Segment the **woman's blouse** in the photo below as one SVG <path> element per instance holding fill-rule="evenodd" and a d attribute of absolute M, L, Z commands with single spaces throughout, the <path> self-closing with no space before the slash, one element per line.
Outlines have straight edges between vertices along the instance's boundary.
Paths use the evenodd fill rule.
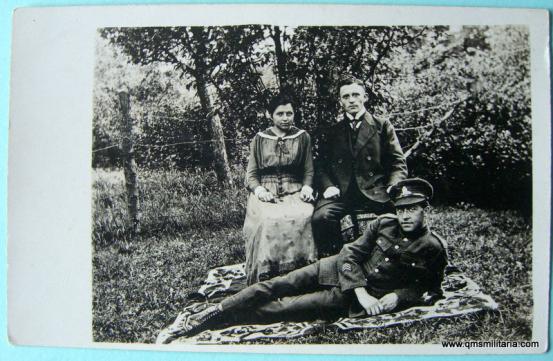
<path fill-rule="evenodd" d="M 256 134 L 250 145 L 250 152 L 246 176 L 246 186 L 252 192 L 261 185 L 276 196 L 280 196 L 297 192 L 305 185 L 312 186 L 314 173 L 311 144 L 311 139 L 308 133 L 293 126 L 284 137 L 278 137 L 270 128 Z"/>

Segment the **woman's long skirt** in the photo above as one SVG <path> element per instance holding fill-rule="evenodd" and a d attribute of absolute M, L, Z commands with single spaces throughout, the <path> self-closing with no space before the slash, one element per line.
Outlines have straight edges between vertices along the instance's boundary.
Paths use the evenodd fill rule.
<path fill-rule="evenodd" d="M 248 285 L 283 274 L 311 263 L 317 261 L 317 250 L 313 238 L 311 220 L 314 205 L 301 201 L 299 192 L 278 198 L 275 203 L 261 201 L 254 195 L 250 193 L 247 206 L 246 216 L 243 229 L 246 243 L 246 272 Z"/>

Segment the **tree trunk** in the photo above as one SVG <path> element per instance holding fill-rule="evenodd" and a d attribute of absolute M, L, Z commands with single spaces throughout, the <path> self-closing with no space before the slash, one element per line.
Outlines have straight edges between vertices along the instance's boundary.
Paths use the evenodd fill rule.
<path fill-rule="evenodd" d="M 211 147 L 213 153 L 214 165 L 217 178 L 220 183 L 226 183 L 232 186 L 232 180 L 230 168 L 226 151 L 223 128 L 219 117 L 214 110 L 208 91 L 206 78 L 207 76 L 207 67 L 205 61 L 205 57 L 207 53 L 206 44 L 208 40 L 203 32 L 203 28 L 192 28 L 193 35 L 198 39 L 198 44 L 197 51 L 192 54 L 195 67 L 195 72 L 194 76 L 196 81 L 197 91 L 201 106 L 208 119 L 209 132 L 212 138 Z"/>
<path fill-rule="evenodd" d="M 139 219 L 139 194 L 137 182 L 137 178 L 136 163 L 134 157 L 134 140 L 136 132 L 136 127 L 129 114 L 130 108 L 128 91 L 120 91 L 118 95 L 122 117 L 123 127 L 122 126 L 123 134 L 122 146 L 124 174 L 128 203 L 128 210 L 132 228 L 132 234 L 136 234 L 140 230 Z"/>
<path fill-rule="evenodd" d="M 281 31 L 278 25 L 274 27 L 274 32 L 275 33 L 271 32 L 271 37 L 273 38 L 275 45 L 275 51 L 277 66 L 277 70 L 279 81 L 279 90 L 282 92 L 287 88 L 288 84 L 286 72 L 286 55 L 283 50 L 281 38 Z"/>

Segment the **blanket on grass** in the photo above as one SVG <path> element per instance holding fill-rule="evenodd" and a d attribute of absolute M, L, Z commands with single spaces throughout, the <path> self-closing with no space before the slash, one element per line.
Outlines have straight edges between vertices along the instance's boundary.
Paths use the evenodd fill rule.
<path fill-rule="evenodd" d="M 455 267 L 448 266 L 442 287 L 444 291 L 444 297 L 431 306 L 418 306 L 393 313 L 361 318 L 342 318 L 332 323 L 323 321 L 309 322 L 283 322 L 266 325 L 237 325 L 218 330 L 208 330 L 190 338 L 179 338 L 173 343 L 212 344 L 228 344 L 263 339 L 289 339 L 317 333 L 325 329 L 335 329 L 343 331 L 362 329 L 380 328 L 395 325 L 410 323 L 426 319 L 459 316 L 487 310 L 495 310 L 499 307 L 492 298 L 481 291 L 476 283 L 467 277 Z M 244 263 L 216 268 L 210 271 L 207 278 L 197 293 L 191 295 L 193 302 L 182 311 L 188 315 L 197 313 L 228 295 L 236 292 L 245 287 L 245 280 Z"/>

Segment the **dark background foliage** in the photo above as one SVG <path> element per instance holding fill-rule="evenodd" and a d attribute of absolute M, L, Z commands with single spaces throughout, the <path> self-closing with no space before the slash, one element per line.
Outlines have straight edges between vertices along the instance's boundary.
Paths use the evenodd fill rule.
<path fill-rule="evenodd" d="M 212 169 L 218 155 L 211 140 L 216 136 L 209 120 L 215 113 L 220 120 L 229 162 L 242 167 L 246 162 L 249 141 L 257 131 L 270 125 L 264 108 L 270 95 L 283 90 L 292 92 L 298 100 L 296 124 L 313 134 L 317 154 L 318 137 L 324 128 L 336 121 L 339 111 L 334 84 L 341 74 L 353 74 L 365 82 L 369 96 L 366 109 L 379 116 L 388 117 L 395 126 L 403 148 L 407 152 L 410 175 L 429 179 L 436 187 L 437 201 L 446 204 L 466 203 L 488 208 L 517 209 L 531 215 L 531 115 L 528 28 L 517 26 L 437 27 L 284 27 L 250 25 L 230 27 L 105 28 L 101 30 L 98 40 L 95 90 L 94 95 L 93 168 L 116 168 L 121 166 L 121 119 L 117 104 L 117 90 L 124 86 L 131 93 L 131 115 L 137 126 L 135 153 L 139 167 L 143 169 Z M 203 89 L 209 97 L 199 97 Z"/>

